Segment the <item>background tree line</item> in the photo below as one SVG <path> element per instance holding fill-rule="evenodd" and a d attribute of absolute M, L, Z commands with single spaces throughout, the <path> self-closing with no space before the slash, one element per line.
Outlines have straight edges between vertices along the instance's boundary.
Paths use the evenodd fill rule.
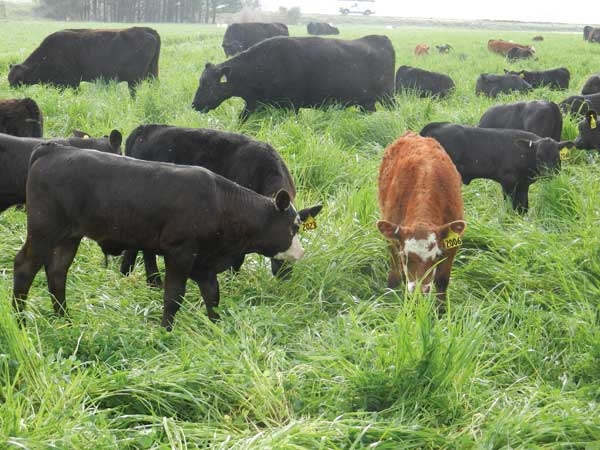
<path fill-rule="evenodd" d="M 120 22 L 178 22 L 215 23 L 218 14 L 237 12 L 245 6 L 258 7 L 258 0 L 37 0 L 36 13 L 41 16 L 61 20 Z"/>

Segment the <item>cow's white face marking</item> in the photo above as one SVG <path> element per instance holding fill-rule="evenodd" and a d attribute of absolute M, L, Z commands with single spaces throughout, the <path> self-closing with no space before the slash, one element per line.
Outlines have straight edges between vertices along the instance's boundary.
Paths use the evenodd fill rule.
<path fill-rule="evenodd" d="M 289 248 L 285 251 L 277 254 L 273 256 L 273 259 L 278 259 L 286 261 L 294 261 L 298 260 L 302 258 L 304 254 L 304 250 L 301 244 L 297 235 L 294 235 L 292 242 Z"/>
<path fill-rule="evenodd" d="M 421 287 L 421 291 L 424 295 L 430 292 L 432 285 L 432 283 L 428 283 L 426 284 L 422 284 Z M 417 283 L 416 281 L 408 281 L 407 286 L 408 291 L 409 293 L 413 293 L 416 287 Z"/>
<path fill-rule="evenodd" d="M 434 260 L 436 257 L 441 255 L 442 253 L 438 246 L 435 233 L 431 232 L 426 239 L 417 239 L 413 238 L 407 239 L 404 243 L 404 252 L 407 258 L 410 253 L 417 255 L 424 263 L 430 260 Z"/>

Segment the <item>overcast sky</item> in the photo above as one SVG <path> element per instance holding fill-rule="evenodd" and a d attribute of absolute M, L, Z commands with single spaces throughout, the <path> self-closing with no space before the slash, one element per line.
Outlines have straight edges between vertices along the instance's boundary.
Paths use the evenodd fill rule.
<path fill-rule="evenodd" d="M 407 2 L 400 0 L 377 0 L 367 5 L 376 11 L 376 15 L 382 15 L 402 17 L 429 18 L 507 20 L 572 23 L 596 25 L 600 22 L 600 4 L 596 1 L 571 0 L 564 2 L 553 0 L 478 0 L 428 0 L 423 2 L 412 0 Z M 263 10 L 277 10 L 279 6 L 290 7 L 297 6 L 305 13 L 338 14 L 340 6 L 354 3 L 354 1 L 338 0 L 260 0 Z"/>

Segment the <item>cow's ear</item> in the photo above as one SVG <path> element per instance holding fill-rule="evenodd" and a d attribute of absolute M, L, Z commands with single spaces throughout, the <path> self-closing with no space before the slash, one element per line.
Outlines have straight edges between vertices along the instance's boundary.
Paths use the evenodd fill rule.
<path fill-rule="evenodd" d="M 514 141 L 514 145 L 515 144 L 523 149 L 532 148 L 536 145 L 537 141 L 534 141 L 529 139 L 519 138 Z"/>
<path fill-rule="evenodd" d="M 10 65 L 9 63 L 9 69 L 12 69 L 14 66 L 15 65 L 11 63 Z"/>
<path fill-rule="evenodd" d="M 80 130 L 74 129 L 73 131 L 72 129 L 72 134 L 74 137 L 81 138 L 85 139 L 90 137 L 88 133 L 85 132 Z"/>
<path fill-rule="evenodd" d="M 443 225 L 436 230 L 438 240 L 440 247 L 446 250 L 453 248 L 458 247 L 462 245 L 461 237 L 466 229 L 466 222 L 463 220 L 457 220 Z"/>
<path fill-rule="evenodd" d="M 122 142 L 122 135 L 118 130 L 114 129 L 113 129 L 110 134 L 109 138 L 109 142 L 112 148 L 117 149 L 119 149 Z"/>
<path fill-rule="evenodd" d="M 586 114 L 586 121 L 588 122 L 590 129 L 595 129 L 597 126 L 597 114 L 595 110 L 589 110 Z"/>
<path fill-rule="evenodd" d="M 376 225 L 381 234 L 387 239 L 392 240 L 401 240 L 402 231 L 400 226 L 391 222 L 384 220 L 379 220 Z"/>
<path fill-rule="evenodd" d="M 231 72 L 231 68 L 228 66 L 226 66 L 221 68 L 221 72 L 220 81 L 222 83 L 228 83 Z"/>
<path fill-rule="evenodd" d="M 209 62 L 208 61 L 205 65 L 205 70 L 208 70 L 216 66 L 213 65 L 215 64 L 213 64 Z"/>
<path fill-rule="evenodd" d="M 309 208 L 302 209 L 302 210 L 298 212 L 301 222 L 306 222 L 306 220 L 310 217 L 316 217 L 318 213 L 322 210 L 323 205 L 320 204 Z"/>
<path fill-rule="evenodd" d="M 281 188 L 275 195 L 273 199 L 274 204 L 278 211 L 282 212 L 287 210 L 291 203 L 291 198 L 289 193 L 285 190 Z"/>

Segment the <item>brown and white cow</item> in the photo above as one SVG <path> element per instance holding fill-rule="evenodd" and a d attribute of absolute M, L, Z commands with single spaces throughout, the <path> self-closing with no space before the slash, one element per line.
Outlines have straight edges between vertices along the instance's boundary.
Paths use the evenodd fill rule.
<path fill-rule="evenodd" d="M 378 188 L 379 205 L 383 218 L 377 222 L 378 230 L 389 240 L 392 263 L 388 278 L 388 287 L 394 288 L 403 280 L 407 281 L 408 292 L 412 292 L 419 283 L 423 293 L 429 292 L 433 280 L 437 293 L 438 311 L 441 315 L 446 309 L 446 291 L 449 281 L 452 264 L 466 226 L 464 219 L 461 191 L 461 178 L 451 159 L 435 139 L 422 137 L 413 132 L 407 132 L 386 148 L 379 173 Z"/>
<path fill-rule="evenodd" d="M 533 46 L 525 45 L 520 44 L 500 39 L 489 39 L 487 46 L 489 51 L 500 54 L 504 56 L 507 56 L 510 50 L 514 48 L 518 48 L 526 51 L 530 51 L 531 54 L 535 53 L 535 49 Z"/>
<path fill-rule="evenodd" d="M 420 56 L 427 55 L 430 48 L 427 44 L 424 43 L 420 43 L 422 44 L 419 44 L 415 47 L 414 52 L 415 56 Z"/>

